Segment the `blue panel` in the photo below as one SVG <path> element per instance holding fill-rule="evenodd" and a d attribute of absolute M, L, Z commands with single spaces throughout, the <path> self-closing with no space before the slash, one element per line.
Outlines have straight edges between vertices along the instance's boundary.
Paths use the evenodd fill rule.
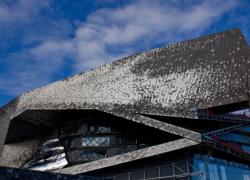
<path fill-rule="evenodd" d="M 228 140 L 232 141 L 237 142 L 249 143 L 250 141 L 250 137 L 248 137 L 234 133 L 229 133 L 231 134 L 226 134 L 220 137 L 220 139 L 224 140 Z"/>
<path fill-rule="evenodd" d="M 243 131 L 250 132 L 250 127 L 247 127 L 242 129 L 245 130 Z"/>
<path fill-rule="evenodd" d="M 206 157 L 207 156 L 200 155 L 196 155 L 194 156 L 193 167 L 193 172 L 195 173 L 200 172 L 200 174 L 195 176 L 192 176 L 192 180 L 250 180 L 250 170 L 248 165 L 241 164 L 220 159 L 212 158 L 212 157 L 205 161 Z"/>

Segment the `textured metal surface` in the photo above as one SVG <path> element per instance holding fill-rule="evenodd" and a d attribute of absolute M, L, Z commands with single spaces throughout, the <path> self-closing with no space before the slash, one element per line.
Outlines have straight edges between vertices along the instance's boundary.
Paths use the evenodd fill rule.
<path fill-rule="evenodd" d="M 22 108 L 18 108 L 19 98 L 18 98 L 13 101 L 0 109 L 0 159 L 1 157 L 4 146 L 5 141 L 7 134 L 10 122 L 14 117 L 20 114 L 23 110 Z"/>
<path fill-rule="evenodd" d="M 145 111 L 154 113 L 156 112 L 172 115 L 173 112 L 185 116 L 192 108 L 197 107 L 215 105 L 239 101 L 246 98 L 248 89 L 247 84 L 247 72 L 249 65 L 249 50 L 242 36 L 239 31 L 229 31 L 208 37 L 176 44 L 164 48 L 156 49 L 140 54 L 119 60 L 83 74 L 79 74 L 65 80 L 54 83 L 42 88 L 37 89 L 21 96 L 20 101 L 20 105 L 28 106 L 30 108 L 87 108 L 93 106 L 106 106 L 111 109 L 121 105 L 125 108 L 129 108 L 139 112 Z"/>
<path fill-rule="evenodd" d="M 162 144 L 143 149 L 130 152 L 108 158 L 98 160 L 88 163 L 73 166 L 59 170 L 53 172 L 59 173 L 66 174 L 78 174 L 108 167 L 137 160 L 158 155 L 176 150 L 192 146 L 199 144 L 198 142 L 186 139 L 187 138 L 183 138 L 181 139 Z"/>
<path fill-rule="evenodd" d="M 0 154 L 1 154 L 8 126 L 11 119 L 25 110 L 30 109 L 48 109 L 52 110 L 63 109 L 102 109 L 112 112 L 125 112 L 163 115 L 179 117 L 196 117 L 192 109 L 211 107 L 211 106 L 249 100 L 250 58 L 250 50 L 243 36 L 239 30 L 228 31 L 192 40 L 178 43 L 161 48 L 130 56 L 87 72 L 73 76 L 67 79 L 59 81 L 26 93 L 21 96 L 15 101 L 0 110 Z"/>

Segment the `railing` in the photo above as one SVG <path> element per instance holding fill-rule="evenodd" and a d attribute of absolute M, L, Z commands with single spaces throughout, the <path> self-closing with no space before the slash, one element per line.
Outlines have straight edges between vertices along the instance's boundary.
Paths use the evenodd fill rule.
<path fill-rule="evenodd" d="M 206 112 L 198 112 L 197 114 L 199 119 L 207 120 L 222 121 L 229 121 L 236 122 L 234 121 L 238 122 L 241 121 L 246 122 L 250 122 L 250 118 L 245 116 L 236 115 L 230 114 L 232 115 L 226 114 L 228 115 L 217 115 L 209 114 Z"/>
<path fill-rule="evenodd" d="M 206 133 L 203 134 L 203 136 L 208 136 L 206 137 L 213 135 L 211 136 L 215 136 L 228 133 L 239 129 L 247 125 L 245 124 L 239 124 L 237 125 L 228 127 L 212 131 L 210 131 Z"/>
<path fill-rule="evenodd" d="M 217 137 L 216 136 L 212 137 L 206 136 L 206 135 L 202 137 L 203 144 L 204 143 L 216 149 L 220 150 L 224 152 L 226 152 L 241 158 L 248 160 L 250 160 L 250 155 L 249 153 L 244 151 L 239 147 L 230 143 L 225 142 L 221 140 Z"/>
<path fill-rule="evenodd" d="M 194 158 L 183 161 L 175 162 L 166 164 L 162 166 L 158 166 L 153 168 L 149 168 L 141 170 L 136 171 L 132 171 L 121 174 L 111 177 L 110 178 L 114 180 L 146 180 L 167 179 L 171 179 L 169 180 L 175 179 L 177 180 L 178 178 L 191 180 L 192 179 L 206 179 L 206 173 L 208 173 L 212 171 L 208 169 L 208 165 L 211 163 L 215 164 L 214 163 L 232 167 L 236 168 L 240 168 L 249 171 L 250 166 L 248 165 L 238 163 L 231 161 L 220 159 L 219 159 L 212 157 L 211 159 L 211 151 L 209 151 L 207 155 L 203 154 L 205 155 L 194 156 Z M 203 167 L 198 167 L 194 162 L 194 160 L 199 160 L 203 161 L 204 165 Z M 150 177 L 147 175 L 151 174 L 152 176 Z M 181 163 L 184 166 L 180 167 Z"/>
<path fill-rule="evenodd" d="M 188 179 L 192 179 L 193 176 L 203 177 L 204 173 L 205 170 L 200 170 L 195 168 L 192 164 L 192 160 L 185 160 L 187 161 L 183 161 L 171 163 L 165 165 L 152 168 L 142 169 L 144 170 L 132 171 L 111 177 L 114 180 L 146 180 L 165 179 L 182 178 L 186 177 Z"/>
<path fill-rule="evenodd" d="M 206 113 L 203 113 L 204 116 L 206 114 L 206 119 L 212 118 L 214 120 L 226 120 L 237 121 L 239 122 L 240 120 L 240 124 L 212 131 L 202 134 L 202 141 L 206 144 L 213 147 L 213 148 L 229 153 L 244 159 L 250 160 L 250 153 L 245 151 L 241 149 L 241 147 L 235 144 L 221 140 L 219 137 L 219 135 L 226 134 L 236 130 L 242 129 L 244 127 L 249 126 L 249 122 L 250 118 L 245 117 L 241 117 L 234 115 L 209 115 Z"/>
<path fill-rule="evenodd" d="M 233 126 L 212 131 L 202 134 L 202 141 L 206 144 L 212 146 L 212 147 L 220 150 L 237 156 L 245 159 L 250 160 L 250 153 L 244 151 L 238 146 L 228 142 L 226 142 L 222 140 L 217 136 L 219 135 L 226 134 L 233 131 L 237 130 L 245 126 L 249 126 L 245 123 L 241 124 L 240 124 Z"/>

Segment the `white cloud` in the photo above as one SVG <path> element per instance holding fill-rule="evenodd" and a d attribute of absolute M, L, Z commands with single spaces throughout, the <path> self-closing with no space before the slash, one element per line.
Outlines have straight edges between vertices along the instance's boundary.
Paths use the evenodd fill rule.
<path fill-rule="evenodd" d="M 17 53 L 12 53 L 8 58 L 9 69 L 3 72 L 0 72 L 0 91 L 8 91 L 9 94 L 15 95 L 42 85 L 44 85 L 51 81 L 54 75 L 60 71 L 62 67 L 65 63 L 67 57 L 70 58 L 74 55 L 74 47 L 71 41 L 67 41 L 63 40 L 59 41 L 46 41 L 35 47 L 28 50 Z"/>
<path fill-rule="evenodd" d="M 74 50 L 75 52 L 74 45 L 71 41 L 63 40 L 53 40 L 51 41 L 46 41 L 42 43 L 38 46 L 28 51 L 28 54 L 32 57 L 37 60 L 45 60 L 52 61 L 62 61 L 66 56 L 70 56 L 74 55 Z M 61 63 L 63 62 L 59 62 Z"/>
<path fill-rule="evenodd" d="M 173 42 L 184 37 L 193 38 L 212 25 L 211 24 L 236 6 L 236 0 L 221 0 L 223 1 L 209 0 L 200 1 L 197 3 L 189 3 L 182 5 L 182 1 L 164 1 L 160 0 L 156 1 L 137 0 L 125 5 L 114 8 L 106 8 L 100 9 L 90 14 L 84 22 L 75 29 L 74 37 L 67 37 L 67 27 L 64 34 L 54 37 L 53 35 L 41 37 L 44 34 L 35 34 L 27 35 L 28 42 L 39 40 L 39 44 L 28 49 L 9 55 L 8 59 L 9 69 L 4 72 L 0 73 L 0 90 L 7 91 L 11 94 L 15 95 L 27 90 L 41 85 L 50 82 L 56 73 L 62 73 L 61 70 L 68 58 L 75 59 L 74 66 L 76 73 L 111 61 L 138 51 L 154 47 L 159 44 Z M 28 0 L 20 0 L 19 3 L 10 7 L 6 5 L 0 5 L 0 23 L 21 22 L 29 22 L 34 21 L 33 17 L 38 14 L 45 7 L 49 8 L 49 0 L 44 1 Z M 54 22 L 46 19 L 47 23 L 52 25 L 51 30 L 60 31 L 60 26 L 69 25 L 66 21 L 62 20 L 63 23 L 56 24 L 55 29 Z M 113 1 L 108 0 L 110 4 Z"/>
<path fill-rule="evenodd" d="M 214 21 L 226 12 L 230 10 L 236 6 L 237 4 L 237 2 L 232 0 L 226 1 L 219 1 L 213 0 L 211 1 L 205 1 L 201 4 L 199 5 L 195 5 L 189 10 L 184 14 L 185 16 L 182 26 L 181 25 L 182 30 L 194 30 L 200 26 L 206 27 L 212 24 L 213 22 Z"/>
<path fill-rule="evenodd" d="M 127 55 L 140 49 L 144 49 L 152 47 L 158 43 L 166 43 L 174 41 L 180 36 L 188 34 L 190 37 L 195 36 L 210 25 L 214 21 L 226 12 L 236 6 L 236 1 L 231 0 L 218 3 L 216 0 L 202 1 L 198 4 L 192 4 L 188 7 L 184 7 L 178 3 L 170 3 L 167 1 L 150 1 L 140 0 L 116 9 L 108 8 L 99 10 L 89 15 L 87 19 L 76 32 L 75 40 L 77 49 L 77 63 L 78 71 L 111 61 L 115 57 L 119 57 L 123 55 Z"/>
<path fill-rule="evenodd" d="M 0 2 L 0 23 L 12 23 L 19 22 L 17 23 L 24 22 L 28 22 L 32 20 L 41 10 L 41 9 L 45 8 L 49 6 L 49 1 L 47 0 L 38 1 L 34 0 L 20 0 L 16 1 L 4 1 Z"/>

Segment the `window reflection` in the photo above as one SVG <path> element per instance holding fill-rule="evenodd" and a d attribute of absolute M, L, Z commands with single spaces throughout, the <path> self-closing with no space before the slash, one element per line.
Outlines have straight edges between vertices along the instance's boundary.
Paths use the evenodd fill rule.
<path fill-rule="evenodd" d="M 44 142 L 41 146 L 41 147 L 36 154 L 34 154 L 33 158 L 24 165 L 24 167 L 33 170 L 46 171 L 51 170 L 60 169 L 67 165 L 68 163 L 65 156 L 64 148 L 58 138 L 54 139 L 51 139 Z"/>
<path fill-rule="evenodd" d="M 110 133 L 110 128 L 108 127 L 100 126 L 99 128 L 99 132 L 104 133 Z"/>
<path fill-rule="evenodd" d="M 102 154 L 91 151 L 83 151 L 81 154 L 81 158 L 83 158 L 85 160 L 90 161 L 103 158 L 106 157 Z"/>
<path fill-rule="evenodd" d="M 104 137 L 86 137 L 82 139 L 82 146 L 85 147 L 105 147 L 109 146 L 110 142 L 110 137 L 106 136 L 102 136 Z"/>
<path fill-rule="evenodd" d="M 193 164 L 194 168 L 199 170 L 203 173 L 201 177 L 194 177 L 191 179 L 196 180 L 200 179 L 205 180 L 210 180 L 208 179 L 218 180 L 220 179 L 225 180 L 236 180 L 234 179 L 241 180 L 245 180 L 249 178 L 250 180 L 250 170 L 248 165 L 246 165 L 234 162 L 216 158 L 210 158 L 205 160 L 204 158 L 207 156 L 203 155 L 195 155 Z"/>

